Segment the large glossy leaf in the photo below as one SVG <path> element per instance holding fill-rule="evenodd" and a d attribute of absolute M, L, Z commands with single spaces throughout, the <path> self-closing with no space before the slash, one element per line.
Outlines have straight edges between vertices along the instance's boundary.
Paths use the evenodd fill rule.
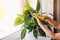
<path fill-rule="evenodd" d="M 26 4 L 27 10 L 32 11 L 33 11 L 33 8 L 29 5 L 28 0 L 26 0 Z"/>
<path fill-rule="evenodd" d="M 44 31 L 39 27 L 38 30 L 40 34 L 40 36 L 45 36 L 46 38 L 46 35 Z"/>
<path fill-rule="evenodd" d="M 25 37 L 26 33 L 26 29 L 23 29 L 21 33 L 21 39 L 23 39 Z"/>
<path fill-rule="evenodd" d="M 16 25 L 16 26 L 23 23 L 24 21 L 23 15 L 19 15 L 15 20 L 14 25 Z"/>
<path fill-rule="evenodd" d="M 26 28 L 29 30 L 29 33 L 34 29 L 30 26 Z"/>
<path fill-rule="evenodd" d="M 33 34 L 36 39 L 38 35 L 38 34 L 37 30 L 33 30 Z"/>
<path fill-rule="evenodd" d="M 40 8 L 40 1 L 38 0 L 37 1 L 36 11 L 39 12 Z"/>

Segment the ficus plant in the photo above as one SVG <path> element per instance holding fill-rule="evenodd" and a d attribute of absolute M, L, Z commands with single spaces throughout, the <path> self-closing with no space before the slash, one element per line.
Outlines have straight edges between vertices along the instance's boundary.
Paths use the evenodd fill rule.
<path fill-rule="evenodd" d="M 15 20 L 14 25 L 16 25 L 16 26 L 21 24 L 24 23 L 24 27 L 21 32 L 21 39 L 22 39 L 26 36 L 26 32 L 28 32 L 25 30 L 29 30 L 29 33 L 33 31 L 33 34 L 36 39 L 38 35 L 43 36 L 45 36 L 46 38 L 46 36 L 45 32 L 41 29 L 36 20 L 31 14 L 36 13 L 36 14 L 39 13 L 41 6 L 40 8 L 41 4 L 40 6 L 40 1 L 38 0 L 37 1 L 36 9 L 34 10 L 29 4 L 28 0 L 26 0 L 26 10 L 23 10 L 23 14 L 21 15 L 19 14 L 17 18 Z M 45 20 L 43 22 L 46 26 L 47 24 L 47 27 L 51 30 L 49 23 Z"/>

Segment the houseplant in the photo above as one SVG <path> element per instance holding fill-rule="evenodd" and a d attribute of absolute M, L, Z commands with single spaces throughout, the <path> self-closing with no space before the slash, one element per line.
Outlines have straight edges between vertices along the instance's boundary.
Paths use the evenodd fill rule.
<path fill-rule="evenodd" d="M 31 14 L 36 13 L 36 14 L 39 13 L 40 10 L 40 6 L 42 6 L 40 5 L 40 1 L 39 0 L 37 0 L 37 5 L 35 10 L 29 5 L 28 0 L 26 0 L 26 10 L 23 10 L 23 14 L 21 15 L 21 14 L 18 14 L 18 17 L 16 19 L 14 24 L 17 26 L 17 25 L 20 25 L 20 24 L 24 23 L 24 29 L 22 30 L 22 32 L 21 32 L 21 39 L 23 39 L 25 36 L 26 35 L 26 30 L 29 30 L 29 34 L 31 31 L 33 31 L 33 34 L 36 39 L 38 35 L 40 34 L 40 36 L 45 36 L 46 37 L 46 35 L 45 32 L 39 26 L 36 20 Z M 45 20 L 43 21 L 44 24 L 48 25 L 48 28 L 50 29 L 50 27 L 49 27 L 49 23 L 46 21 Z M 38 33 L 40 33 L 38 34 Z"/>

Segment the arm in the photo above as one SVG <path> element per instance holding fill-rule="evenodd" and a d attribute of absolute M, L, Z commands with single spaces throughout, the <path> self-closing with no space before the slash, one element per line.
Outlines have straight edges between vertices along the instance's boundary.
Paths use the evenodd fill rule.
<path fill-rule="evenodd" d="M 46 19 L 54 28 L 59 29 L 60 29 L 60 24 L 59 24 L 54 20 L 47 16 L 42 16 L 39 14 L 33 14 L 33 16 L 38 17 L 40 21 L 41 20 L 44 19 L 42 20 Z"/>
<path fill-rule="evenodd" d="M 38 24 L 46 34 L 50 37 L 54 39 L 60 39 L 60 33 L 55 33 L 57 34 L 54 33 L 50 30 L 43 24 L 42 23 L 38 18 L 36 18 L 38 23 Z"/>
<path fill-rule="evenodd" d="M 45 17 L 51 25 L 53 25 L 54 28 L 59 29 L 60 29 L 60 24 L 59 24 L 54 20 L 47 16 L 45 16 Z"/>

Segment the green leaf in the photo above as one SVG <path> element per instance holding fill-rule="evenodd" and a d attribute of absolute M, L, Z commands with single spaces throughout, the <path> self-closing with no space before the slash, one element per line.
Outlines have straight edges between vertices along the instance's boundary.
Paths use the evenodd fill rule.
<path fill-rule="evenodd" d="M 40 34 L 40 36 L 45 36 L 46 38 L 46 35 L 44 31 L 39 27 L 38 30 Z"/>
<path fill-rule="evenodd" d="M 33 30 L 33 34 L 36 39 L 38 35 L 38 34 L 37 30 Z"/>
<path fill-rule="evenodd" d="M 25 26 L 29 26 L 30 24 L 31 18 L 32 16 L 31 15 L 27 15 L 24 19 Z"/>
<path fill-rule="evenodd" d="M 24 18 L 25 17 L 31 13 L 27 10 L 24 10 L 23 13 Z"/>
<path fill-rule="evenodd" d="M 41 1 L 37 0 L 37 4 L 36 8 L 37 14 L 39 12 L 40 8 L 40 2 Z"/>
<path fill-rule="evenodd" d="M 24 21 L 23 15 L 19 15 L 15 20 L 14 25 L 16 26 L 25 22 Z"/>
<path fill-rule="evenodd" d="M 32 11 L 33 11 L 33 8 L 29 5 L 28 0 L 26 0 L 26 4 L 27 10 Z"/>
<path fill-rule="evenodd" d="M 37 25 L 33 17 L 32 17 L 29 23 L 30 23 L 30 26 L 35 27 L 33 26 Z"/>
<path fill-rule="evenodd" d="M 29 30 L 29 33 L 34 29 L 30 26 L 26 28 Z"/>
<path fill-rule="evenodd" d="M 21 39 L 23 39 L 25 37 L 26 33 L 26 29 L 23 29 L 21 33 Z"/>
<path fill-rule="evenodd" d="M 29 31 L 29 33 L 34 29 L 32 28 L 30 28 Z"/>
<path fill-rule="evenodd" d="M 30 23 L 31 17 L 28 16 L 24 18 L 24 22 L 25 26 L 26 29 L 30 29 L 31 27 L 30 28 Z"/>
<path fill-rule="evenodd" d="M 34 28 L 37 24 L 34 18 L 29 16 L 28 15 L 25 19 L 25 27 L 30 28 Z"/>

